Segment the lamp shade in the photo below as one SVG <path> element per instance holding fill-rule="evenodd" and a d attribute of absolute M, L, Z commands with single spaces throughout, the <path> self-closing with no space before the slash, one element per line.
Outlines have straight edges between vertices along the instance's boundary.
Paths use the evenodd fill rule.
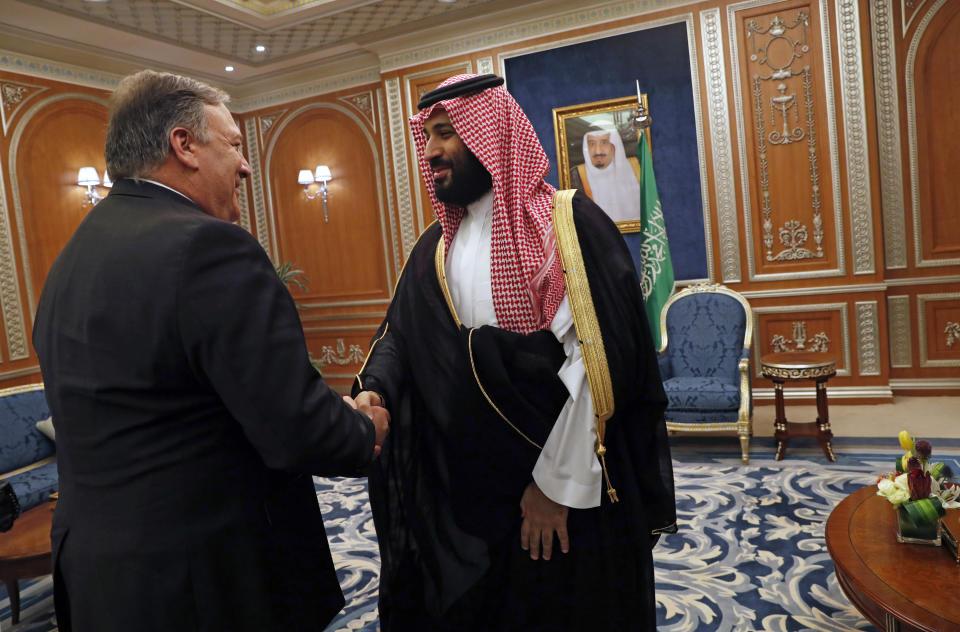
<path fill-rule="evenodd" d="M 107 188 L 111 188 L 112 186 L 112 182 L 106 169 L 103 176 L 103 180 L 102 185 Z"/>
<path fill-rule="evenodd" d="M 332 179 L 331 171 L 328 166 L 324 165 L 318 165 L 315 172 L 314 177 L 316 181 L 322 182 L 326 182 Z"/>
<path fill-rule="evenodd" d="M 95 167 L 83 167 L 79 169 L 77 184 L 82 186 L 93 185 L 95 186 L 100 184 L 100 179 Z"/>
<path fill-rule="evenodd" d="M 310 184 L 314 182 L 314 178 L 310 170 L 300 170 L 298 177 L 298 183 L 306 185 Z"/>

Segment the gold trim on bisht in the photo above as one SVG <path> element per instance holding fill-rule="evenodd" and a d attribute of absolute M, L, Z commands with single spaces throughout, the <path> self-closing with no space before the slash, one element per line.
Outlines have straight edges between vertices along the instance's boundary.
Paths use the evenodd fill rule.
<path fill-rule="evenodd" d="M 365 390 L 363 386 L 361 375 L 363 372 L 367 363 L 372 355 L 375 347 L 385 336 L 389 329 L 389 322 L 387 322 L 384 327 L 384 331 L 371 345 L 367 355 L 360 369 L 357 373 L 355 377 L 360 387 L 360 391 Z"/>
<path fill-rule="evenodd" d="M 604 444 L 606 422 L 613 414 L 615 409 L 611 377 L 601 332 L 584 265 L 573 217 L 572 200 L 576 190 L 569 189 L 556 192 L 553 201 L 553 224 L 575 327 L 582 354 L 593 403 L 597 437 L 596 453 L 600 459 L 611 502 L 618 502 L 617 494 L 611 483 L 605 460 L 606 448 Z"/>
<path fill-rule="evenodd" d="M 457 314 L 447 282 L 445 270 L 445 245 L 443 233 L 441 234 L 435 252 L 435 266 L 438 282 L 451 314 L 458 328 L 461 326 L 461 322 Z"/>

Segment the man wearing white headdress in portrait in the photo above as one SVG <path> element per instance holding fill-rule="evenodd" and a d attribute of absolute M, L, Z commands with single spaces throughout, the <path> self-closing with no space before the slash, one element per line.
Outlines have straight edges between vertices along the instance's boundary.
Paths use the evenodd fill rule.
<path fill-rule="evenodd" d="M 640 219 L 640 184 L 641 172 L 637 157 L 627 157 L 620 134 L 612 122 L 602 121 L 593 124 L 583 136 L 583 154 L 586 162 L 571 169 L 571 188 L 581 189 L 616 222 Z"/>

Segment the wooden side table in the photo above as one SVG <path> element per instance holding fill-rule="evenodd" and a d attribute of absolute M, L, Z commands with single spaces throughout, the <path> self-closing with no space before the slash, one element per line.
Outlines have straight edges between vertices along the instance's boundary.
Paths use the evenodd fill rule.
<path fill-rule="evenodd" d="M 24 512 L 15 521 L 11 530 L 0 535 L 0 578 L 5 584 L 10 599 L 11 611 L 11 621 L 14 625 L 19 622 L 20 604 L 18 579 L 43 576 L 51 573 L 51 539 L 50 535 L 55 501 L 50 501 Z"/>
<path fill-rule="evenodd" d="M 776 460 L 782 460 L 791 437 L 815 437 L 819 442 L 825 454 L 830 461 L 836 461 L 831 444 L 833 436 L 830 428 L 826 388 L 827 381 L 836 374 L 836 360 L 828 354 L 821 352 L 783 352 L 763 355 L 760 361 L 760 372 L 762 376 L 770 379 L 774 382 L 776 411 L 775 428 L 775 438 L 777 442 Z M 783 387 L 785 382 L 803 380 L 814 379 L 816 387 L 817 418 L 815 422 L 798 423 L 786 421 Z"/>

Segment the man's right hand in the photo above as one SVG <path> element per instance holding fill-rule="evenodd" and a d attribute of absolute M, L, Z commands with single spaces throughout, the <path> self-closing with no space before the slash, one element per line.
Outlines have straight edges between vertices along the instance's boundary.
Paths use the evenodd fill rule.
<path fill-rule="evenodd" d="M 377 393 L 370 391 L 362 391 L 355 399 L 356 407 L 373 421 L 376 432 L 376 436 L 374 454 L 379 455 L 381 451 L 383 443 L 389 431 L 390 414 L 386 409 L 382 407 L 382 401 L 380 397 Z"/>

